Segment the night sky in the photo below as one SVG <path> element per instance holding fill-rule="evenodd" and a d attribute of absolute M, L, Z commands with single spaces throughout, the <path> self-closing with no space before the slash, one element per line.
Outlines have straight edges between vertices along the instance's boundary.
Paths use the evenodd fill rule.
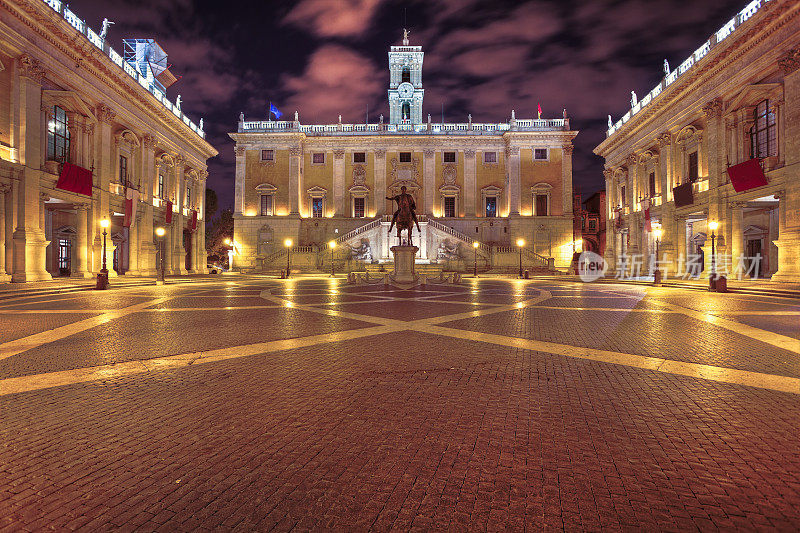
<path fill-rule="evenodd" d="M 425 91 L 423 118 L 429 113 L 439 122 L 443 103 L 445 122 L 466 122 L 469 112 L 475 122 L 506 122 L 515 108 L 517 118 L 536 118 L 537 103 L 541 103 L 544 118 L 559 118 L 566 107 L 573 129 L 579 130 L 574 158 L 574 183 L 586 195 L 603 187 L 603 162 L 591 150 L 603 140 L 608 114 L 616 121 L 628 110 L 631 89 L 641 98 L 661 79 L 663 59 L 667 57 L 673 69 L 746 4 L 746 0 L 703 0 L 533 1 L 465 0 L 448 2 L 383 0 L 220 1 L 192 0 L 70 0 L 70 7 L 98 33 L 104 16 L 115 22 L 108 35 L 112 46 L 122 53 L 121 39 L 154 37 L 168 53 L 173 72 L 183 78 L 167 91 L 172 101 L 181 93 L 183 110 L 196 122 L 203 116 L 208 140 L 221 154 L 209 162 L 208 186 L 217 192 L 222 207 L 233 206 L 234 145 L 226 133 L 235 131 L 240 110 L 249 120 L 266 119 L 270 100 L 290 119 L 296 108 L 303 124 L 336 122 L 340 113 L 344 122 L 363 122 L 368 109 L 371 123 L 382 113 L 388 121 L 388 47 L 401 44 L 403 24 L 410 29 L 410 44 L 424 46 L 423 84 Z"/>

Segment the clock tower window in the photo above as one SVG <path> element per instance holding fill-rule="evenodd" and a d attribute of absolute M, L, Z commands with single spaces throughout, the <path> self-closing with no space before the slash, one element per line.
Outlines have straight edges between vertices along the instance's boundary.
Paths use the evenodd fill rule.
<path fill-rule="evenodd" d="M 401 82 L 406 82 L 410 83 L 411 81 L 410 69 L 408 67 L 404 67 L 402 71 L 401 80 Z"/>
<path fill-rule="evenodd" d="M 402 120 L 407 121 L 405 120 L 410 120 L 410 105 L 407 101 L 402 104 Z"/>

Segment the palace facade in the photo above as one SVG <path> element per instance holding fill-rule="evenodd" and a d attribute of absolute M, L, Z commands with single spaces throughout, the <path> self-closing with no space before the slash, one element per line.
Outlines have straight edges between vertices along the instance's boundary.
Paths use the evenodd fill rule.
<path fill-rule="evenodd" d="M 788 0 L 757 0 L 748 4 L 676 69 L 670 70 L 666 62 L 664 80 L 640 101 L 633 93 L 631 110 L 615 124 L 610 123 L 606 138 L 594 151 L 605 159 L 605 177 L 608 199 L 605 259 L 612 269 L 624 269 L 638 255 L 648 271 L 653 264 L 656 242 L 653 229 L 662 228 L 657 266 L 669 276 L 684 274 L 692 258 L 709 274 L 713 236 L 716 240 L 715 268 L 719 274 L 767 277 L 775 281 L 800 281 L 800 3 Z"/>
<path fill-rule="evenodd" d="M 102 268 L 103 237 L 100 220 L 108 220 L 106 255 L 109 274 L 155 275 L 157 243 L 153 228 L 165 226 L 165 263 L 168 273 L 206 272 L 203 220 L 207 159 L 218 153 L 206 142 L 201 120 L 199 127 L 180 110 L 180 96 L 174 105 L 167 99 L 164 86 L 174 80 L 166 67 L 166 56 L 154 40 L 127 39 L 122 56 L 106 43 L 107 26 L 98 35 L 60 0 L 8 0 L 0 4 L 0 242 L 0 281 L 21 282 L 47 280 L 58 276 L 91 277 Z"/>
<path fill-rule="evenodd" d="M 399 194 L 402 185 L 415 197 L 422 235 L 414 231 L 413 241 L 419 248 L 417 263 L 446 263 L 451 268 L 471 268 L 480 255 L 481 268 L 499 266 L 505 253 L 516 264 L 516 239 L 525 239 L 523 257 L 526 266 L 568 267 L 574 250 L 572 199 L 572 140 L 578 132 L 571 130 L 565 111 L 559 119 L 517 119 L 513 110 L 507 122 L 495 123 L 437 123 L 423 120 L 422 46 L 411 46 L 405 38 L 402 46 L 392 46 L 389 52 L 389 121 L 376 123 L 308 125 L 300 124 L 298 113 L 289 121 L 248 121 L 241 115 L 237 132 L 229 134 L 235 142 L 236 164 L 234 266 L 240 270 L 265 271 L 286 263 L 285 239 L 291 239 L 296 253 L 305 254 L 306 268 L 320 267 L 315 254 L 324 258 L 327 243 L 334 239 L 342 251 L 363 263 L 384 263 L 392 260 L 390 249 L 398 239 L 387 232 L 394 207 L 386 198 Z"/>

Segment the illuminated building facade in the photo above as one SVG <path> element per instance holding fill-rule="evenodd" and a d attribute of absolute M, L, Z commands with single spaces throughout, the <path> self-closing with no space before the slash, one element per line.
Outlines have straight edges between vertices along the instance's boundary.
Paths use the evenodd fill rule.
<path fill-rule="evenodd" d="M 122 56 L 106 43 L 107 25 L 98 35 L 60 0 L 10 0 L 0 5 L 0 136 L 0 281 L 24 282 L 46 280 L 59 276 L 92 277 L 102 265 L 102 233 L 99 222 L 107 218 L 110 223 L 106 256 L 110 274 L 154 275 L 157 255 L 153 227 L 167 226 L 165 266 L 170 273 L 206 272 L 203 215 L 208 159 L 218 153 L 206 141 L 202 126 L 196 124 L 165 96 L 165 86 L 175 80 L 166 67 L 166 55 L 153 40 L 127 40 Z M 171 222 L 167 224 L 167 207 L 171 204 Z"/>
<path fill-rule="evenodd" d="M 619 257 L 643 256 L 646 270 L 655 250 L 654 228 L 661 226 L 660 266 L 670 275 L 686 271 L 687 258 L 696 257 L 705 273 L 710 272 L 711 242 L 708 222 L 716 222 L 717 265 L 733 275 L 739 272 L 780 281 L 800 282 L 800 57 L 800 3 L 785 0 L 756 0 L 747 5 L 674 71 L 665 64 L 665 78 L 640 101 L 633 94 L 631 111 L 608 129 L 607 137 L 594 151 L 605 159 L 608 226 L 605 257 L 612 268 L 620 268 Z"/>
<path fill-rule="evenodd" d="M 384 198 L 398 194 L 402 185 L 415 197 L 422 233 L 414 235 L 419 263 L 436 263 L 444 257 L 471 259 L 475 240 L 485 261 L 493 253 L 512 247 L 519 237 L 527 241 L 525 256 L 531 263 L 553 261 L 557 267 L 568 266 L 573 253 L 572 176 L 572 140 L 578 132 L 571 130 L 565 113 L 558 119 L 516 119 L 514 110 L 506 123 L 445 123 L 423 121 L 422 46 L 411 46 L 405 38 L 402 46 L 392 46 L 389 52 L 389 121 L 369 124 L 301 125 L 298 114 L 288 121 L 248 121 L 241 115 L 237 132 L 230 134 L 236 144 L 235 227 L 236 265 L 243 270 L 269 270 L 277 261 L 287 237 L 300 247 L 322 247 L 330 240 L 369 252 L 367 262 L 388 262 L 397 239 L 387 234 L 394 205 Z"/>

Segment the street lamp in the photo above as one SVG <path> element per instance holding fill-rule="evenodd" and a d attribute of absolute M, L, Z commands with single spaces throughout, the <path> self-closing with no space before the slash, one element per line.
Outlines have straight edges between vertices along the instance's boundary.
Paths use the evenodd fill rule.
<path fill-rule="evenodd" d="M 662 228 L 656 228 L 652 231 L 656 239 L 655 244 L 655 262 L 654 281 L 654 285 L 660 286 L 661 282 L 661 272 L 658 267 L 659 247 L 660 243 L 660 239 L 662 235 Z"/>
<path fill-rule="evenodd" d="M 336 240 L 331 240 L 328 244 L 330 250 L 331 272 L 330 277 L 335 277 L 334 266 L 333 256 L 334 250 L 335 249 L 337 245 L 335 241 Z"/>
<path fill-rule="evenodd" d="M 110 225 L 108 218 L 102 218 L 99 225 L 103 228 L 102 267 L 97 277 L 96 289 L 103 290 L 108 288 L 107 252 L 107 229 Z"/>
<path fill-rule="evenodd" d="M 711 263 L 711 273 L 709 279 L 709 286 L 710 290 L 714 291 L 716 287 L 716 279 L 715 256 L 715 241 L 716 237 L 715 232 L 718 228 L 718 222 L 714 221 L 710 221 L 708 224 L 708 227 L 711 231 L 712 252 Z"/>
<path fill-rule="evenodd" d="M 523 278 L 522 263 L 522 252 L 524 245 L 525 247 L 525 243 L 524 239 L 520 238 L 516 240 L 516 245 L 518 246 L 519 250 L 519 278 L 521 279 Z"/>
<path fill-rule="evenodd" d="M 477 277 L 477 254 L 480 244 L 478 241 L 474 241 L 472 245 L 474 249 L 474 277 Z"/>
<path fill-rule="evenodd" d="M 290 276 L 290 251 L 293 244 L 293 240 L 288 238 L 284 240 L 284 244 L 287 250 L 287 261 L 286 278 L 287 280 Z"/>
<path fill-rule="evenodd" d="M 155 232 L 159 242 L 159 263 L 157 272 L 157 276 L 156 285 L 163 285 L 165 281 L 165 263 L 164 256 L 165 252 L 164 247 L 164 238 L 166 231 L 164 227 L 156 227 Z"/>

